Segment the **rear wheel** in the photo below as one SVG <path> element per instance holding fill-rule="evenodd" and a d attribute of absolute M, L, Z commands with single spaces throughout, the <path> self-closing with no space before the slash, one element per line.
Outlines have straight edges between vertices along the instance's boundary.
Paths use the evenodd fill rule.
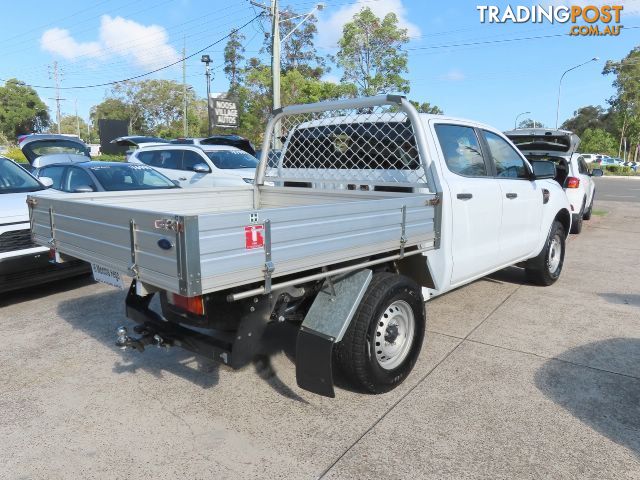
<path fill-rule="evenodd" d="M 525 268 L 526 274 L 529 280 L 533 283 L 544 286 L 548 286 L 554 283 L 559 278 L 563 266 L 565 250 L 565 232 L 564 228 L 560 222 L 556 220 L 553 224 L 546 242 L 541 252 L 535 257 L 527 261 Z"/>
<path fill-rule="evenodd" d="M 407 277 L 385 272 L 375 274 L 342 340 L 335 348 L 335 358 L 339 367 L 356 387 L 371 393 L 383 393 L 391 390 L 404 381 L 414 366 L 421 349 L 425 330 L 425 317 L 424 302 L 420 287 Z"/>

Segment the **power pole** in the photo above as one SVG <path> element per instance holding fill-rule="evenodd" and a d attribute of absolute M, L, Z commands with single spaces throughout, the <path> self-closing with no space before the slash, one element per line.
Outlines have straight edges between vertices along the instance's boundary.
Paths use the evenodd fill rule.
<path fill-rule="evenodd" d="M 188 136 L 187 108 L 187 98 L 186 75 L 186 36 L 183 39 L 183 46 L 182 55 L 183 59 L 182 63 L 183 89 L 183 132 L 184 138 Z"/>
<path fill-rule="evenodd" d="M 211 102 L 210 85 L 211 79 L 210 81 L 211 76 L 210 65 L 211 60 L 209 54 L 205 54 L 201 56 L 201 60 L 206 66 L 205 74 L 206 78 L 207 96 L 207 104 L 208 126 L 208 134 L 209 138 L 212 134 L 211 113 Z"/>
<path fill-rule="evenodd" d="M 80 126 L 78 114 L 77 103 L 77 97 L 74 101 L 75 107 L 75 115 L 76 119 L 77 135 L 79 139 L 80 137 Z"/>
<path fill-rule="evenodd" d="M 52 99 L 56 101 L 56 113 L 57 129 L 57 133 L 60 134 L 61 132 L 61 114 L 60 101 L 61 101 L 66 99 L 60 98 L 59 87 L 60 89 L 60 74 L 57 61 L 53 61 L 53 77 L 55 84 L 55 98 Z"/>

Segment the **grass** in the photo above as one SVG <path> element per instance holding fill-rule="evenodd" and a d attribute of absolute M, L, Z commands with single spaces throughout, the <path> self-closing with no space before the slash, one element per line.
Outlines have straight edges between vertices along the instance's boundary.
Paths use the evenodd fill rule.
<path fill-rule="evenodd" d="M 599 216 L 604 216 L 608 214 L 609 212 L 605 210 L 594 209 L 593 211 L 592 209 L 592 215 Z"/>

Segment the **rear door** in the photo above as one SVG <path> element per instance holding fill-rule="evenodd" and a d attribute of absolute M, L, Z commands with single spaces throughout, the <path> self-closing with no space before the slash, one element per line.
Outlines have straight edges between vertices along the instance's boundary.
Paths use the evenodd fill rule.
<path fill-rule="evenodd" d="M 502 219 L 499 238 L 499 257 L 502 265 L 517 261 L 530 254 L 537 244 L 539 239 L 542 220 L 542 193 L 536 182 L 531 180 L 531 172 L 530 167 L 520 153 L 503 137 L 493 132 L 482 130 L 485 144 L 493 162 L 494 173 L 499 187 L 502 205 Z"/>
<path fill-rule="evenodd" d="M 580 179 L 581 184 L 585 185 L 586 207 L 584 207 L 588 209 L 594 192 L 594 183 L 592 178 L 590 174 L 590 171 L 584 158 L 581 156 L 577 158 L 578 170 L 578 175 Z"/>
<path fill-rule="evenodd" d="M 452 243 L 451 247 L 453 264 L 451 275 L 451 284 L 455 285 L 485 273 L 499 265 L 497 261 L 502 204 L 497 180 L 492 177 L 489 163 L 484 153 L 476 130 L 470 126 L 451 124 L 435 124 L 434 126 L 446 166 L 442 172 L 449 187 L 452 209 Z"/>

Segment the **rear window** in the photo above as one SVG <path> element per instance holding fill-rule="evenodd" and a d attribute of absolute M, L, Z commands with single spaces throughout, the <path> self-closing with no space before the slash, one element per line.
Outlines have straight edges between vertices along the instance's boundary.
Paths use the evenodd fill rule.
<path fill-rule="evenodd" d="M 521 150 L 536 150 L 557 151 L 561 151 L 565 152 L 570 150 L 571 145 L 569 136 L 543 136 L 539 135 L 537 136 L 509 136 L 510 140 Z"/>
<path fill-rule="evenodd" d="M 76 142 L 64 140 L 57 140 L 40 140 L 28 144 L 24 146 L 25 154 L 29 158 L 32 154 L 32 158 L 54 154 L 73 154 L 89 156 L 88 149 Z M 30 156 L 27 151 L 31 154 Z"/>
<path fill-rule="evenodd" d="M 300 128 L 294 131 L 286 147 L 282 161 L 283 168 L 364 169 L 383 170 L 417 170 L 421 167 L 415 141 L 410 124 L 406 122 L 362 122 L 320 126 L 307 128 Z"/>

